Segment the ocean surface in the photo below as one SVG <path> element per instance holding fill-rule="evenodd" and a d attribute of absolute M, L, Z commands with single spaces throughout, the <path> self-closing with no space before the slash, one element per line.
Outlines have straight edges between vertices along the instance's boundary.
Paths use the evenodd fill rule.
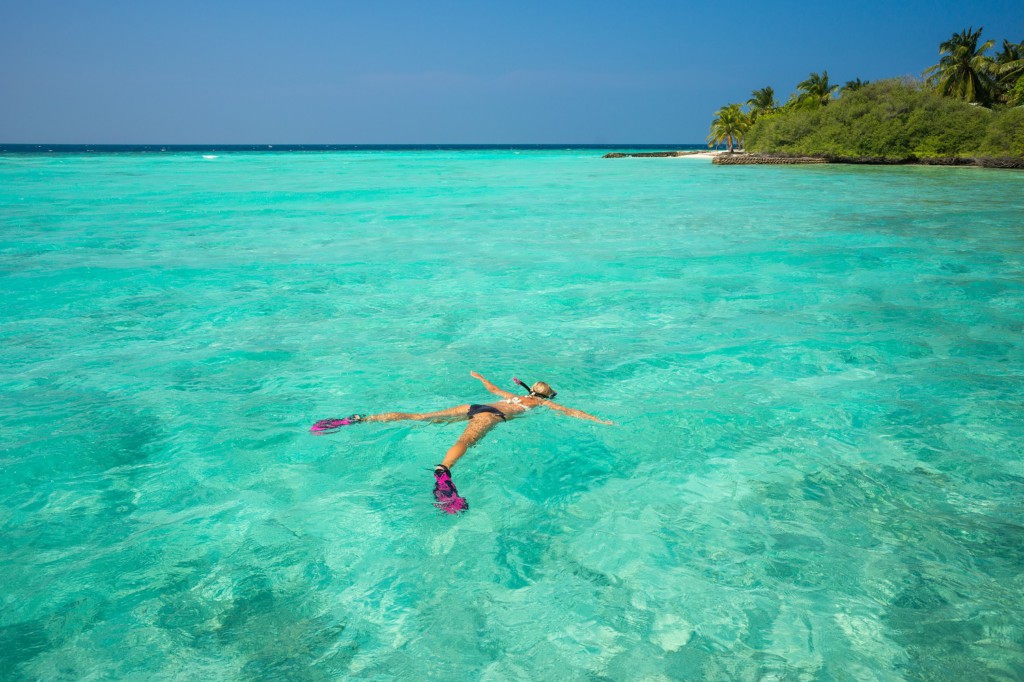
<path fill-rule="evenodd" d="M 265 150 L 197 149 L 127 153 L 80 150 L 0 154 L 0 680 L 1020 680 L 1024 666 L 1024 173 L 970 168 L 814 166 L 720 168 L 698 159 L 601 159 L 604 150 L 578 148 Z M 561 403 L 615 421 L 610 427 L 540 409 L 495 429 L 454 468 L 454 480 L 472 508 L 457 518 L 433 509 L 431 469 L 462 430 L 462 424 L 360 424 L 320 438 L 307 431 L 316 419 L 379 411 L 431 411 L 488 399 L 473 370 L 512 391 L 511 376 L 552 383 Z"/>

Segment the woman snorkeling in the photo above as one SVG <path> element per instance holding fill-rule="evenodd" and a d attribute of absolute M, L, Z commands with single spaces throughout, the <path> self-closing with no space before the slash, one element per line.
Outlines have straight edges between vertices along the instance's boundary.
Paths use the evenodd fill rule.
<path fill-rule="evenodd" d="M 488 391 L 502 397 L 501 401 L 488 404 L 466 404 L 437 412 L 421 413 L 388 412 L 370 415 L 355 414 L 343 419 L 324 419 L 313 425 L 310 430 L 316 435 L 332 432 L 344 426 L 358 423 L 409 420 L 442 422 L 469 421 L 464 432 L 448 450 L 441 464 L 437 465 L 434 472 L 435 480 L 434 494 L 436 507 L 452 514 L 468 510 L 468 502 L 459 495 L 451 477 L 450 468 L 475 444 L 497 424 L 519 416 L 536 407 L 543 406 L 575 418 L 591 420 L 603 424 L 613 424 L 577 409 L 565 407 L 553 401 L 557 394 L 546 382 L 537 382 L 530 386 L 517 378 L 513 378 L 514 382 L 528 391 L 526 396 L 517 395 L 499 388 L 477 372 L 470 372 L 471 376 L 481 381 Z"/>

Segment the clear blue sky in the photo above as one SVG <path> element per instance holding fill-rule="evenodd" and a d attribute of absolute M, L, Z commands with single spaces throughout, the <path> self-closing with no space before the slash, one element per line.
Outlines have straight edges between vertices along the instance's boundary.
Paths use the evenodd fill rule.
<path fill-rule="evenodd" d="M 811 2 L 747 0 L 732 2 L 633 0 L 629 2 L 398 0 L 261 2 L 6 0 L 0 2 L 0 142 L 99 143 L 703 143 L 713 111 L 725 103 L 747 100 L 752 90 L 770 84 L 782 100 L 812 71 L 827 69 L 833 82 L 917 74 L 938 61 L 938 44 L 962 28 L 985 26 L 984 38 L 1024 40 L 1024 0 Z"/>

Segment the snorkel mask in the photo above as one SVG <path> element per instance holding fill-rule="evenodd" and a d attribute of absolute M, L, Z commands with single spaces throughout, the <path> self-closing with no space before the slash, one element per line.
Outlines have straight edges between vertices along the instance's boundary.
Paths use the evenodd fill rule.
<path fill-rule="evenodd" d="M 549 395 L 542 395 L 533 391 L 529 385 L 516 377 L 513 377 L 512 381 L 527 390 L 530 397 L 537 397 L 552 400 L 557 396 L 557 392 L 552 389 L 551 394 Z"/>

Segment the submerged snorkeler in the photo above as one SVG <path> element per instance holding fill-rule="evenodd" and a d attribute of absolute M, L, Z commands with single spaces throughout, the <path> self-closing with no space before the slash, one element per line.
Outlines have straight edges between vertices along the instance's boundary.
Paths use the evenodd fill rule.
<path fill-rule="evenodd" d="M 576 409 L 566 407 L 553 402 L 557 394 L 546 382 L 536 382 L 531 387 L 517 378 L 513 378 L 514 382 L 530 392 L 523 397 L 499 388 L 477 372 L 470 372 L 471 376 L 481 381 L 488 391 L 502 397 L 501 401 L 489 404 L 466 404 L 437 412 L 421 413 L 388 412 L 369 415 L 355 414 L 343 419 L 325 419 L 317 422 L 310 430 L 317 435 L 328 433 L 348 425 L 369 422 L 385 422 L 408 420 L 442 422 L 469 421 L 465 430 L 447 452 L 441 464 L 437 465 L 434 472 L 435 480 L 434 494 L 436 507 L 451 514 L 468 510 L 468 502 L 459 495 L 451 477 L 450 468 L 475 444 L 497 424 L 519 416 L 538 406 L 544 406 L 575 418 L 591 420 L 603 424 L 613 423 Z"/>

